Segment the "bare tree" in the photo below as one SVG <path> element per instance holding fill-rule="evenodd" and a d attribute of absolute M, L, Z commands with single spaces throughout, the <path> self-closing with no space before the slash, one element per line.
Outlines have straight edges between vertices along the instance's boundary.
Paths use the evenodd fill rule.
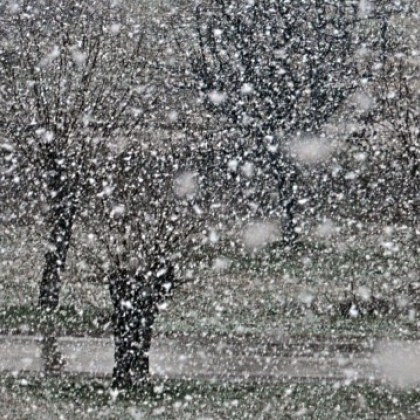
<path fill-rule="evenodd" d="M 9 177 L 19 177 L 18 188 L 27 201 L 37 203 L 32 209 L 43 207 L 43 213 L 38 213 L 48 233 L 48 245 L 40 288 L 39 302 L 42 308 L 53 309 L 58 305 L 62 271 L 65 267 L 74 221 L 82 209 L 84 197 L 95 184 L 95 175 L 102 150 L 118 146 L 122 139 L 132 136 L 144 123 L 146 114 L 153 108 L 155 95 L 148 67 L 152 58 L 152 45 L 147 43 L 147 19 L 139 20 L 142 12 L 140 6 L 117 2 L 88 0 L 74 1 L 25 0 L 18 3 L 1 4 L 0 24 L 2 35 L 0 42 L 0 135 L 3 139 L 4 149 L 8 153 Z"/>
<path fill-rule="evenodd" d="M 117 156 L 112 157 L 102 171 L 102 188 L 95 197 L 95 207 L 97 211 L 97 221 L 89 226 L 106 253 L 97 263 L 107 279 L 114 312 L 115 365 L 113 375 L 113 387 L 124 390 L 133 386 L 145 387 L 149 379 L 149 355 L 154 323 L 160 307 L 172 293 L 174 288 L 186 281 L 175 272 L 184 269 L 191 253 L 200 246 L 200 240 L 191 233 L 204 229 L 202 214 L 198 207 L 198 174 L 190 170 L 185 160 L 185 147 L 164 150 L 155 144 L 147 148 L 145 139 L 141 146 L 133 145 Z"/>
<path fill-rule="evenodd" d="M 354 122 L 357 129 L 348 139 L 347 160 L 343 159 L 344 168 L 357 174 L 357 179 L 350 181 L 343 180 L 342 191 L 346 196 L 361 203 L 360 216 L 369 218 L 377 216 L 384 217 L 389 221 L 398 222 L 405 221 L 416 225 L 416 187 L 419 177 L 419 120 L 420 116 L 419 101 L 419 65 L 416 51 L 420 36 L 416 23 L 416 2 L 406 1 L 397 3 L 372 2 L 368 10 L 363 31 L 367 34 L 360 51 L 359 73 L 363 88 L 358 91 L 352 99 L 353 104 L 348 110 L 347 120 Z M 354 155 L 359 157 L 359 167 L 355 169 Z"/>
<path fill-rule="evenodd" d="M 286 237 L 295 238 L 294 228 L 295 188 L 298 169 L 284 152 L 288 140 L 294 136 L 316 135 L 327 121 L 337 112 L 344 100 L 357 86 L 354 52 L 358 42 L 358 2 L 345 0 L 329 1 L 257 1 L 249 2 L 216 0 L 212 2 L 202 1 L 194 9 L 193 29 L 196 47 L 190 55 L 193 75 L 204 106 L 222 122 L 237 130 L 237 140 L 230 143 L 231 154 L 242 160 L 252 161 L 262 172 L 263 176 L 276 185 L 279 199 L 276 206 L 284 209 Z"/>

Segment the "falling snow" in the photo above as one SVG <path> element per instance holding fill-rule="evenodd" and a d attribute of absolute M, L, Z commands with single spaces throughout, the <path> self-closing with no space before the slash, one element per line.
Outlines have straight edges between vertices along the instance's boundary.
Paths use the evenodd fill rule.
<path fill-rule="evenodd" d="M 419 161 L 420 157 L 419 0 L 194 1 L 0 0 L 0 419 L 145 419 L 420 418 Z"/>

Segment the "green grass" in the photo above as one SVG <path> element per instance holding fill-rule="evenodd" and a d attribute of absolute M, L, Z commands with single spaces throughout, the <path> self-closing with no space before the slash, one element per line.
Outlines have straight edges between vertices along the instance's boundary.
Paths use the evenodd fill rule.
<path fill-rule="evenodd" d="M 298 278 L 302 281 L 316 280 L 321 277 L 335 285 L 347 281 L 349 274 L 355 278 L 383 278 L 383 276 L 404 276 L 417 269 L 418 261 L 414 244 L 397 244 L 401 247 L 398 252 L 392 252 L 375 243 L 357 243 L 349 244 L 337 242 L 328 242 L 316 240 L 301 240 L 292 251 L 285 251 L 282 244 L 274 243 L 253 254 L 246 253 L 242 255 L 226 254 L 233 261 L 232 270 L 240 272 L 247 271 L 252 273 L 271 274 L 287 274 Z"/>
<path fill-rule="evenodd" d="M 156 333 L 173 335 L 182 334 L 194 336 L 201 333 L 216 337 L 231 336 L 265 337 L 267 341 L 282 341 L 282 335 L 293 336 L 297 341 L 312 340 L 316 341 L 359 340 L 388 338 L 399 339 L 418 339 L 420 335 L 416 324 L 396 319 L 384 317 L 373 318 L 369 317 L 354 319 L 350 318 L 308 315 L 292 316 L 267 308 L 262 312 L 247 312 L 246 307 L 242 310 L 234 306 L 226 306 L 225 310 L 214 313 L 209 305 L 203 307 L 201 311 L 191 311 L 190 307 L 184 312 L 182 305 L 177 305 L 175 300 L 173 307 L 168 311 L 163 312 L 156 323 Z M 70 307 L 63 307 L 53 315 L 53 324 L 58 335 L 93 336 L 109 336 L 112 332 L 111 311 L 89 307 L 82 312 Z M 37 308 L 19 306 L 0 309 L 0 333 L 29 334 L 41 334 L 44 316 Z"/>
<path fill-rule="evenodd" d="M 362 340 L 371 339 L 375 340 L 383 338 L 398 339 L 419 339 L 420 335 L 417 325 L 410 322 L 405 322 L 398 320 L 379 318 L 346 319 L 338 317 L 318 316 L 301 316 L 297 317 L 291 316 L 275 315 L 252 317 L 252 313 L 238 319 L 229 315 L 210 318 L 196 318 L 192 317 L 180 319 L 176 317 L 158 320 L 157 331 L 168 334 L 173 333 L 196 334 L 204 331 L 207 335 L 219 336 L 228 335 L 228 336 L 243 335 L 272 337 L 273 341 L 282 341 L 283 335 L 310 340 L 342 340 L 357 339 Z"/>
<path fill-rule="evenodd" d="M 398 298 L 407 299 L 408 283 L 415 281 L 418 262 L 413 246 L 402 247 L 400 252 L 390 252 L 377 244 L 367 243 L 356 243 L 351 246 L 317 241 L 306 241 L 300 243 L 297 249 L 290 253 L 285 252 L 279 244 L 274 244 L 254 254 L 226 252 L 225 256 L 232 262 L 230 268 L 219 277 L 204 278 L 176 295 L 168 311 L 163 313 L 159 325 L 162 330 L 185 331 L 203 330 L 214 332 L 232 333 L 238 330 L 255 331 L 280 329 L 297 334 L 332 334 L 380 336 L 388 335 L 396 337 L 418 333 L 418 318 L 409 317 L 409 307 L 397 307 Z M 339 314 L 341 301 L 349 302 L 355 296 L 360 301 L 359 290 L 368 290 L 385 302 L 382 312 L 373 316 L 366 315 L 355 319 L 347 319 Z M 313 304 L 301 303 L 306 292 L 314 298 Z"/>
<path fill-rule="evenodd" d="M 98 336 L 110 334 L 112 329 L 111 320 L 111 314 L 110 310 L 101 309 L 90 307 L 83 310 L 78 310 L 73 307 L 63 306 L 52 315 L 55 328 L 59 335 L 83 335 Z M 22 334 L 36 334 L 41 332 L 41 328 L 45 315 L 40 309 L 29 306 L 13 306 L 0 309 L 0 331 L 17 333 Z"/>
<path fill-rule="evenodd" d="M 254 254 L 225 252 L 225 256 L 232 260 L 231 268 L 220 276 L 207 270 L 194 284 L 187 285 L 176 291 L 174 298 L 168 302 L 168 309 L 161 312 L 156 327 L 158 333 L 180 333 L 193 334 L 203 332 L 216 335 L 248 333 L 257 334 L 276 331 L 301 336 L 347 337 L 356 336 L 405 338 L 418 335 L 418 317 L 409 319 L 408 310 L 399 313 L 392 299 L 405 298 L 407 282 L 413 281 L 417 264 L 415 248 L 399 240 L 400 252 L 391 252 L 369 237 L 348 243 L 331 242 L 307 238 L 299 243 L 296 249 L 288 253 L 278 244 L 272 244 Z M 111 316 L 112 308 L 106 307 L 102 309 L 77 302 L 79 307 L 84 307 L 83 311 L 72 306 L 64 306 L 54 315 L 57 332 L 62 335 L 107 335 L 111 333 Z M 339 299 L 351 299 L 350 285 L 356 290 L 362 285 L 387 300 L 395 311 L 373 317 L 366 316 L 354 319 L 347 319 L 337 314 Z M 21 333 L 38 333 L 43 314 L 29 306 L 0 307 L 0 330 Z M 308 306 L 300 301 L 302 291 L 314 296 L 314 304 Z M 208 255 L 219 256 L 220 252 L 209 248 Z"/>
<path fill-rule="evenodd" d="M 266 334 L 280 341 L 282 334 L 294 336 L 297 341 L 324 340 L 342 342 L 351 339 L 419 339 L 418 321 L 393 314 L 349 319 L 332 314 L 317 313 L 313 308 L 285 309 L 281 302 L 292 286 L 299 285 L 311 291 L 324 282 L 330 288 L 344 290 L 353 281 L 356 287 L 367 284 L 376 292 L 394 297 L 399 289 L 383 288 L 397 280 L 405 281 L 414 272 L 418 263 L 411 249 L 401 248 L 401 252 L 391 254 L 378 246 L 366 243 L 340 248 L 332 244 L 313 241 L 302 243 L 294 253 L 287 254 L 275 244 L 253 255 L 223 253 L 234 262 L 224 276 L 207 277 L 178 291 L 166 310 L 160 314 L 156 327 L 157 333 L 209 334 L 216 337 L 241 335 L 260 336 Z M 115 400 L 110 398 L 108 381 L 73 375 L 58 378 L 20 377 L 0 377 L 0 418 L 39 419 L 51 418 L 104 419 L 156 418 L 175 419 L 286 419 L 290 418 L 319 419 L 355 419 L 420 418 L 420 389 L 404 390 L 393 389 L 382 384 L 350 384 L 325 382 L 313 383 L 252 383 L 226 384 L 190 381 L 178 381 L 156 382 L 154 394 L 134 391 Z M 111 331 L 111 308 L 103 309 L 86 306 L 82 311 L 66 305 L 53 315 L 58 335 L 108 335 Z M 43 319 L 42 313 L 32 306 L 9 306 L 0 309 L 0 330 L 26 334 L 40 333 Z"/>
<path fill-rule="evenodd" d="M 103 418 L 107 419 L 120 418 L 138 418 L 193 419 L 203 418 L 224 419 L 275 419 L 280 418 L 357 419 L 367 418 L 372 419 L 393 418 L 392 415 L 414 419 L 420 414 L 420 389 L 403 390 L 390 388 L 381 384 L 307 383 L 239 383 L 224 384 L 195 381 L 176 381 L 156 382 L 152 392 L 132 391 L 115 399 L 110 394 L 107 381 L 72 376 L 61 378 L 40 379 L 4 378 L 0 381 L 0 399 L 5 394 L 17 404 L 41 408 L 50 408 L 51 413 L 61 414 L 68 418 Z"/>

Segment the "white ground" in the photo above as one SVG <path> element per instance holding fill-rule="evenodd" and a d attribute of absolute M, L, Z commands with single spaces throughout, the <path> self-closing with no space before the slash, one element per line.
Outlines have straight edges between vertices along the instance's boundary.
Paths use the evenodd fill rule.
<path fill-rule="evenodd" d="M 158 377 L 175 378 L 232 380 L 259 379 L 275 380 L 291 378 L 316 379 L 367 380 L 386 379 L 387 365 L 382 363 L 383 353 L 367 352 L 348 353 L 340 352 L 317 352 L 308 355 L 267 351 L 260 345 L 256 344 L 252 346 L 228 343 L 222 339 L 217 345 L 208 346 L 207 343 L 157 337 L 151 351 L 151 372 Z M 113 345 L 112 338 L 88 338 L 60 337 L 59 342 L 59 349 L 65 361 L 64 370 L 102 376 L 111 374 L 113 365 Z M 41 352 L 41 338 L 28 336 L 0 336 L 0 371 L 38 371 L 42 369 Z M 409 346 L 416 351 L 420 350 L 420 342 L 410 342 Z M 412 369 L 416 369 L 415 362 Z"/>

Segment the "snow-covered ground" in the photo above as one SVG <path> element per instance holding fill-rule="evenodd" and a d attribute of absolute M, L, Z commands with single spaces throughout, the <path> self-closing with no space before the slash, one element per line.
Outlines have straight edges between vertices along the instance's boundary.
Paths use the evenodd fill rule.
<path fill-rule="evenodd" d="M 373 349 L 368 342 L 359 342 L 359 351 L 348 352 L 333 347 L 335 343 L 321 342 L 312 342 L 312 346 L 318 346 L 317 350 L 309 353 L 297 343 L 291 342 L 289 338 L 284 337 L 283 343 L 274 343 L 271 347 L 265 342 L 254 341 L 233 343 L 222 339 L 216 343 L 160 337 L 154 341 L 151 352 L 151 373 L 157 377 L 171 379 L 202 379 L 224 381 L 261 380 L 274 381 L 291 379 L 298 380 L 342 380 L 347 382 L 360 381 L 388 380 L 397 385 L 415 386 L 419 384 L 420 376 L 420 341 L 415 341 L 400 343 L 378 343 Z M 113 338 L 92 338 L 60 337 L 58 341 L 58 348 L 65 362 L 64 371 L 75 373 L 86 373 L 99 377 L 112 374 L 113 360 Z M 0 371 L 18 372 L 22 371 L 37 372 L 42 371 L 41 348 L 41 337 L 19 336 L 0 336 Z M 405 364 L 402 371 L 392 364 L 392 359 Z M 284 344 L 288 344 L 286 352 Z"/>

